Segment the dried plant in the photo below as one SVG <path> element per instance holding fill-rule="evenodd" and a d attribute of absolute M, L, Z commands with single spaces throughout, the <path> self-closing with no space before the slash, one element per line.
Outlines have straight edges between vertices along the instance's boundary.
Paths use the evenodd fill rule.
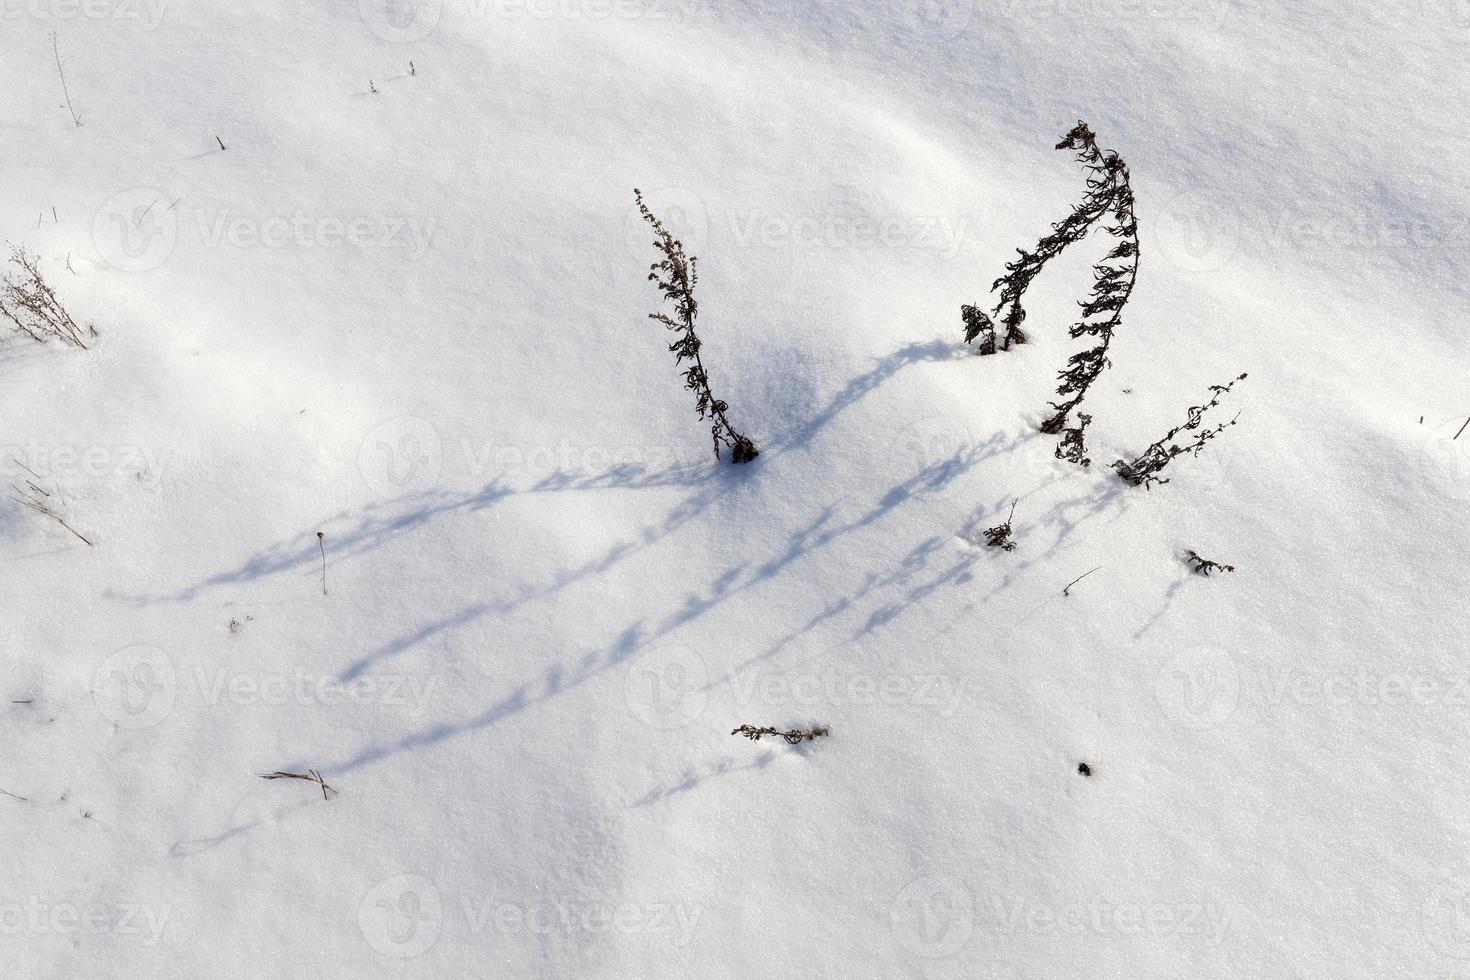
<path fill-rule="evenodd" d="M 805 741 L 811 741 L 830 734 L 830 728 L 826 726 L 819 726 L 804 730 L 781 731 L 772 727 L 759 728 L 748 725 L 742 725 L 732 731 L 731 735 L 741 735 L 754 741 L 758 741 L 763 737 L 769 736 L 782 738 L 789 744 L 795 745 Z"/>
<path fill-rule="evenodd" d="M 1198 455 L 1205 445 L 1226 429 L 1236 424 L 1239 415 L 1210 429 L 1202 428 L 1204 417 L 1209 410 L 1217 406 L 1224 395 L 1230 392 L 1237 383 L 1249 376 L 1244 373 L 1224 386 L 1214 385 L 1209 388 L 1213 395 L 1206 405 L 1190 407 L 1186 422 L 1175 427 L 1131 462 L 1120 460 L 1112 465 L 1120 476 L 1129 483 L 1151 489 L 1152 485 L 1168 483 L 1169 479 L 1157 475 L 1174 459 L 1185 454 Z M 1180 444 L 1173 441 L 1184 432 L 1198 432 L 1193 440 Z"/>
<path fill-rule="evenodd" d="M 1086 456 L 1085 441 L 1085 433 L 1092 420 L 1092 415 L 1078 412 L 1076 425 L 1067 427 L 1062 430 L 1062 437 L 1055 452 L 1057 458 L 1073 462 L 1085 468 L 1090 466 L 1092 460 Z"/>
<path fill-rule="evenodd" d="M 1089 389 L 1110 363 L 1108 353 L 1114 332 L 1121 321 L 1122 312 L 1136 284 L 1139 258 L 1138 232 L 1128 168 L 1116 152 L 1099 150 L 1094 136 L 1085 123 L 1080 122 L 1059 146 L 1078 150 L 1079 161 L 1088 169 L 1088 193 L 1083 206 L 1089 214 L 1100 206 L 1109 217 L 1105 228 L 1118 242 L 1093 269 L 1094 287 L 1088 299 L 1080 303 L 1082 315 L 1069 331 L 1071 338 L 1091 337 L 1097 341 L 1093 347 L 1073 354 L 1059 375 L 1058 395 L 1064 400 L 1050 404 L 1055 413 L 1041 425 L 1042 432 L 1064 435 L 1054 455 L 1086 467 L 1091 464 L 1085 453 L 1085 430 L 1092 417 L 1079 413 L 1077 425 L 1068 426 L 1069 415 L 1082 403 Z"/>
<path fill-rule="evenodd" d="M 1205 559 L 1193 550 L 1188 550 L 1187 555 L 1187 560 L 1191 565 L 1196 573 L 1208 577 L 1215 571 L 1231 573 L 1235 571 L 1234 565 L 1228 565 Z"/>
<path fill-rule="evenodd" d="M 329 799 L 329 794 L 335 794 L 337 790 L 324 782 L 319 772 L 314 769 L 309 769 L 306 774 L 301 774 L 279 771 L 271 773 L 256 773 L 260 778 L 268 780 L 287 779 L 301 780 L 315 783 L 321 787 L 324 800 Z"/>
<path fill-rule="evenodd" d="M 17 495 L 11 495 L 12 500 L 33 511 L 56 522 L 88 546 L 93 547 L 94 543 L 74 529 L 57 511 L 60 490 L 57 486 L 57 498 L 31 481 L 26 481 L 27 487 L 23 489 L 11 483 Z"/>
<path fill-rule="evenodd" d="M 715 455 L 720 459 L 722 446 L 731 448 L 733 462 L 738 464 L 752 461 L 760 454 L 754 444 L 734 429 L 727 417 L 728 404 L 714 397 L 700 354 L 702 343 L 694 331 L 699 307 L 693 293 L 698 281 L 697 257 L 686 256 L 682 243 L 674 238 L 646 204 L 640 190 L 634 189 L 639 211 L 655 233 L 655 246 L 664 257 L 651 266 L 649 280 L 657 284 L 666 301 L 672 301 L 676 310 L 673 316 L 660 311 L 649 315 L 679 336 L 669 349 L 676 354 L 676 363 L 690 362 L 684 373 L 686 389 L 695 392 L 699 419 L 710 421 Z"/>
<path fill-rule="evenodd" d="M 54 337 L 78 349 L 87 349 L 85 337 L 96 337 L 96 330 L 89 325 L 84 331 L 66 311 L 40 272 L 38 257 L 19 246 L 11 245 L 10 263 L 20 269 L 20 274 L 9 272 L 0 277 L 0 318 L 9 321 L 15 331 L 24 334 L 40 344 Z"/>
<path fill-rule="evenodd" d="M 1085 238 L 1098 219 L 1114 206 L 1116 172 L 1107 170 L 1107 160 L 1099 153 L 1087 125 L 1080 123 L 1057 144 L 1056 149 L 1077 149 L 1079 159 L 1089 170 L 1087 195 L 1062 222 L 1054 224 L 1052 233 L 1042 238 L 1032 253 L 1018 248 L 1019 259 L 1006 265 L 1007 274 L 996 280 L 990 291 L 1000 290 L 999 300 L 990 315 L 969 304 L 962 309 L 966 344 L 980 340 L 979 354 L 994 354 L 997 350 L 997 317 L 1005 330 L 1000 349 L 1009 350 L 1013 344 L 1025 343 L 1027 338 L 1021 327 L 1027 315 L 1023 305 L 1025 292 L 1037 274 L 1069 246 Z M 1122 174 L 1126 182 L 1126 167 Z"/>
<path fill-rule="evenodd" d="M 1007 552 L 1015 551 L 1017 544 L 1012 538 L 1012 522 L 1017 501 L 1013 502 L 1007 521 L 1000 525 L 986 529 L 984 533 L 988 547 L 997 547 Z"/>
<path fill-rule="evenodd" d="M 59 47 L 59 37 L 54 31 L 50 36 L 53 49 L 53 54 L 63 88 L 66 105 L 76 127 L 81 127 L 80 117 L 73 108 L 62 58 Z"/>

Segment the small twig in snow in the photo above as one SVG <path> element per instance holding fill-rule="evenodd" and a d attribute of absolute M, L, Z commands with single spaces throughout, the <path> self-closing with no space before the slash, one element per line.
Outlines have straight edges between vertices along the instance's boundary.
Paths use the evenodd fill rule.
<path fill-rule="evenodd" d="M 1063 593 L 1064 597 L 1070 597 L 1070 589 L 1089 576 L 1093 574 L 1105 566 L 1099 566 L 1079 577 L 1065 587 Z"/>
<path fill-rule="evenodd" d="M 271 773 L 256 773 L 260 778 L 268 780 L 285 779 L 296 779 L 316 783 L 321 787 L 324 800 L 329 799 L 329 793 L 337 793 L 336 789 L 326 784 L 318 771 L 314 769 L 309 769 L 306 774 L 301 774 L 278 771 Z"/>

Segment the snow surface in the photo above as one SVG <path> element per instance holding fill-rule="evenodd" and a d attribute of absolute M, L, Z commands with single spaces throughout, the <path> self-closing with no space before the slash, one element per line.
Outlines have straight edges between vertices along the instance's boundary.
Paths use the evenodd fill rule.
<path fill-rule="evenodd" d="M 1465 343 L 1470 17 L 1455 1 L 1364 2 L 687 0 L 0 0 L 0 231 L 37 252 L 62 300 L 102 332 L 86 353 L 5 338 L 0 348 L 0 476 L 40 481 L 96 548 L 7 500 L 0 507 L 0 975 L 19 977 L 1450 976 L 1470 971 L 1470 826 L 1463 773 L 1470 719 L 1464 578 L 1470 475 Z M 961 345 L 959 311 L 1078 197 L 1078 169 L 1051 145 L 1081 117 L 1129 161 L 1144 238 L 1140 280 L 1092 405 L 1092 471 L 1060 463 L 1037 430 L 1100 237 L 1047 271 L 1032 291 L 1032 346 L 981 360 Z M 716 464 L 657 324 L 636 185 L 699 256 L 706 364 L 735 421 L 764 451 L 749 468 Z M 1146 445 L 1240 371 L 1239 424 L 1152 494 L 1123 486 L 1105 464 Z M 738 724 L 830 724 L 830 738 L 797 748 L 730 737 Z M 968 544 L 1018 499 L 1014 554 Z M 320 770 L 337 796 L 255 772 Z M 55 31 L 81 127 L 71 124 L 47 36 Z M 1238 567 L 1208 580 L 1189 572 L 1185 548 Z"/>

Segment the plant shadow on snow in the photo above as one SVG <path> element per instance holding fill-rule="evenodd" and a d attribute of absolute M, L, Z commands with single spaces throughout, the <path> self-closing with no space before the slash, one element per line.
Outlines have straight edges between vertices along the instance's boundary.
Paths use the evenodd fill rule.
<path fill-rule="evenodd" d="M 109 594 L 109 598 L 139 605 L 190 601 L 206 590 L 236 585 L 293 570 L 315 567 L 321 558 L 314 532 L 321 527 L 334 527 L 324 546 L 328 560 L 341 560 L 369 552 L 407 531 L 421 528 L 449 514 L 484 510 L 509 497 L 539 493 L 618 489 L 687 488 L 699 491 L 673 509 L 662 525 L 665 534 L 703 511 L 721 490 L 746 479 L 761 466 L 737 469 L 704 462 L 676 464 L 656 470 L 640 464 L 618 465 L 598 474 L 557 471 L 526 488 L 515 488 L 499 477 L 469 494 L 430 490 L 323 519 L 301 533 L 267 547 L 234 568 L 166 595 Z M 909 344 L 878 360 L 872 369 L 849 382 L 822 409 L 788 436 L 770 439 L 764 457 L 805 446 L 831 420 L 906 366 L 965 355 L 953 344 L 935 341 Z M 617 545 L 601 558 L 569 574 L 566 582 L 543 587 L 512 603 L 518 605 L 608 567 L 648 544 L 649 529 L 645 528 L 643 546 L 633 542 Z M 931 484 L 943 474 L 929 474 Z M 356 522 L 344 530 L 340 525 L 351 520 Z"/>
<path fill-rule="evenodd" d="M 408 750 L 417 749 L 493 725 L 503 719 L 555 698 L 618 666 L 672 632 L 707 614 L 734 596 L 773 579 L 794 562 L 822 548 L 841 537 L 873 522 L 909 498 L 919 488 L 929 488 L 952 481 L 985 456 L 999 451 L 1004 438 L 998 434 L 985 446 L 958 451 L 955 458 L 927 466 L 897 488 L 889 491 L 864 516 L 838 527 L 827 528 L 833 509 L 829 506 L 811 523 L 792 534 L 787 549 L 743 575 L 744 566 L 720 574 L 710 595 L 690 594 L 682 606 L 651 629 L 641 620 L 625 628 L 614 643 L 604 650 L 591 652 L 570 664 L 555 664 L 539 680 L 523 682 L 508 696 L 496 702 L 479 715 L 461 722 L 434 724 L 391 743 L 370 746 L 343 760 L 319 768 L 339 774 Z M 465 624 L 502 608 L 502 603 L 473 605 L 439 622 L 394 641 L 348 668 L 341 677 L 346 680 L 359 675 L 372 663 L 413 646 L 437 632 Z M 685 502 L 681 510 L 691 518 L 706 506 L 713 497 L 703 493 Z"/>
<path fill-rule="evenodd" d="M 766 769 L 781 753 L 765 750 L 758 753 L 753 759 L 746 761 L 727 756 L 715 762 L 687 769 L 672 781 L 656 785 L 631 804 L 629 808 L 644 808 L 659 802 L 691 791 L 709 780 L 740 772 Z"/>
<path fill-rule="evenodd" d="M 517 489 L 498 479 L 471 493 L 428 492 L 357 511 L 355 525 L 328 536 L 327 558 L 341 559 L 368 553 L 406 531 L 422 528 L 447 515 L 478 512 L 517 495 L 620 489 L 684 488 L 693 491 L 673 506 L 664 517 L 591 560 L 536 585 L 523 585 L 511 596 L 469 605 L 389 642 L 343 667 L 339 679 L 350 682 L 375 666 L 438 635 L 491 615 L 501 615 L 608 571 L 626 559 L 661 542 L 701 515 L 736 483 L 786 451 L 806 447 L 827 424 L 908 365 L 956 357 L 953 343 L 911 343 L 876 361 L 868 371 L 853 379 L 786 437 L 769 440 L 764 456 L 749 468 L 708 463 L 676 465 L 654 471 L 634 464 L 594 475 L 558 471 L 529 486 Z M 553 666 L 469 719 L 432 724 L 392 741 L 364 746 L 345 758 L 314 766 L 339 775 L 403 752 L 423 748 L 482 729 L 548 701 L 628 661 L 651 644 L 710 613 L 733 598 L 780 577 L 791 565 L 878 521 L 915 497 L 942 490 L 986 460 L 1027 447 L 1035 436 L 1015 440 L 998 431 L 979 444 L 963 446 L 947 458 L 929 464 L 885 492 L 862 514 L 837 524 L 837 504 L 826 504 L 809 522 L 791 532 L 785 548 L 762 562 L 739 564 L 720 573 L 706 590 L 690 592 L 681 605 L 652 625 L 641 619 L 625 627 L 608 647 Z M 857 635 L 869 634 L 945 587 L 966 584 L 978 552 L 961 554 L 931 577 L 918 582 L 953 537 L 936 536 L 918 544 L 893 573 L 869 575 L 867 583 L 766 652 L 734 668 L 739 671 L 780 653 L 789 643 L 883 590 L 906 588 L 906 593 L 872 613 Z M 204 591 L 314 566 L 321 559 L 312 532 L 304 533 L 258 552 L 237 567 L 169 595 L 114 598 L 137 603 L 190 601 Z M 1113 495 L 1104 491 L 1059 504 L 1040 523 L 1058 527 L 1056 550 L 1081 520 L 1070 515 L 1077 506 L 1093 513 Z M 640 805 L 688 790 L 702 780 L 734 770 L 717 762 L 709 773 L 683 774 L 672 787 L 651 790 Z M 993 509 L 986 504 L 972 514 L 965 527 L 976 525 Z M 760 758 L 737 769 L 762 769 L 771 760 Z M 319 524 L 330 527 L 355 517 L 349 513 Z M 224 841 L 252 824 L 204 841 Z"/>

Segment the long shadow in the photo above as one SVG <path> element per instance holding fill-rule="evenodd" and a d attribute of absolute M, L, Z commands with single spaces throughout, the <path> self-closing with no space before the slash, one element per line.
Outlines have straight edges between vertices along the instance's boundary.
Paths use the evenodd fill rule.
<path fill-rule="evenodd" d="M 920 363 L 959 359 L 974 355 L 966 348 L 953 342 L 934 340 L 926 342 L 911 342 L 880 358 L 876 358 L 869 370 L 851 380 L 805 422 L 786 433 L 766 441 L 761 450 L 771 455 L 807 446 L 820 431 L 838 416 L 906 367 Z"/>
<path fill-rule="evenodd" d="M 778 753 L 767 750 L 757 753 L 753 760 L 742 764 L 733 758 L 727 757 L 716 762 L 685 771 L 678 779 L 670 783 L 656 785 L 631 804 L 629 808 L 644 808 L 654 804 L 691 791 L 709 780 L 744 771 L 759 770 L 766 768 L 777 758 Z"/>
<path fill-rule="evenodd" d="M 461 722 L 436 724 L 386 744 L 372 745 L 339 762 L 321 768 L 328 772 L 346 772 L 401 752 L 421 748 L 491 726 L 497 722 L 555 698 L 622 663 L 672 631 L 701 616 L 733 596 L 771 578 L 794 561 L 859 528 L 868 525 L 912 495 L 920 487 L 937 488 L 965 473 L 980 455 L 981 446 L 959 451 L 953 458 L 932 464 L 889 492 L 868 512 L 843 527 L 823 530 L 832 512 L 827 507 L 811 523 L 794 533 L 792 544 L 779 556 L 759 566 L 752 576 L 737 586 L 726 587 L 719 595 L 684 607 L 648 633 L 641 622 L 626 629 L 608 650 L 588 654 L 571 666 L 553 665 L 537 683 L 525 682 L 477 716 Z M 360 675 L 370 664 L 392 652 L 404 651 L 429 634 L 472 621 L 486 612 L 472 606 L 428 628 L 398 639 L 349 668 L 344 677 Z"/>
<path fill-rule="evenodd" d="M 673 487 L 710 489 L 730 484 L 752 469 L 711 463 L 679 464 L 655 470 L 636 464 L 619 465 L 599 473 L 555 472 L 525 488 L 514 488 L 498 477 L 478 490 L 467 493 L 430 491 L 367 507 L 358 513 L 355 524 L 345 530 L 333 526 L 352 517 L 345 511 L 257 552 L 239 565 L 171 593 L 159 595 L 110 594 L 114 600 L 138 604 L 189 601 L 208 589 L 233 585 L 313 565 L 321 559 L 316 530 L 327 526 L 335 529 L 323 542 L 327 558 L 343 559 L 375 549 L 405 531 L 420 528 L 450 513 L 482 510 L 512 496 L 535 493 Z M 907 365 L 966 356 L 952 343 L 935 341 L 909 344 L 878 360 L 869 371 L 852 380 L 809 420 L 790 435 L 772 440 L 762 449 L 768 458 L 805 445 L 830 421 Z"/>
<path fill-rule="evenodd" d="M 339 525 L 351 515 L 344 512 L 320 522 L 310 530 L 268 546 L 235 567 L 174 592 L 160 595 L 111 594 L 115 600 L 138 604 L 189 601 L 208 589 L 238 584 L 297 569 L 313 568 L 321 559 L 323 549 L 328 560 L 348 558 L 371 551 L 407 531 L 424 527 L 449 514 L 481 511 L 511 497 L 542 493 L 665 487 L 703 488 L 708 494 L 734 478 L 705 464 L 676 464 L 656 471 L 635 465 L 618 466 L 597 474 L 554 473 L 525 488 L 515 489 L 499 477 L 474 492 L 428 491 L 369 506 L 357 514 L 356 523 L 344 529 Z M 314 531 L 323 526 L 333 530 L 319 545 Z"/>

